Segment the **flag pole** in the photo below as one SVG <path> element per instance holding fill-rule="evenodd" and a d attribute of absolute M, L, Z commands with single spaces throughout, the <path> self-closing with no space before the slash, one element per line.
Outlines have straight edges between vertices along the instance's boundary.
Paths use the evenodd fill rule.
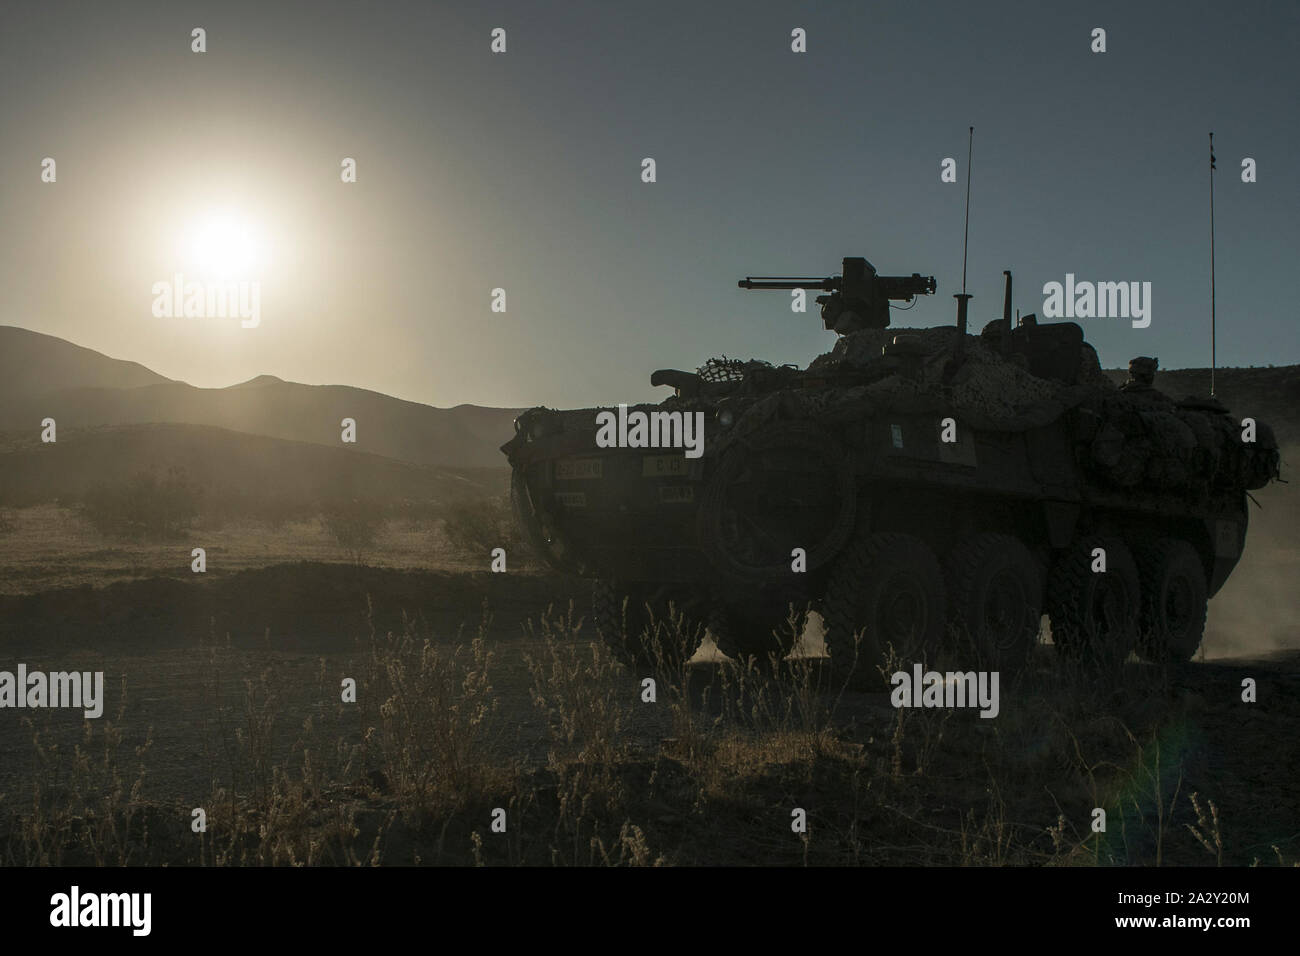
<path fill-rule="evenodd" d="M 1217 366 L 1216 345 L 1215 285 L 1214 211 L 1213 173 L 1215 169 L 1215 160 L 1213 144 L 1213 132 L 1209 134 L 1210 146 L 1210 214 L 1211 236 L 1211 344 L 1212 360 L 1210 386 L 1210 394 L 1213 398 L 1215 394 L 1215 374 Z"/>

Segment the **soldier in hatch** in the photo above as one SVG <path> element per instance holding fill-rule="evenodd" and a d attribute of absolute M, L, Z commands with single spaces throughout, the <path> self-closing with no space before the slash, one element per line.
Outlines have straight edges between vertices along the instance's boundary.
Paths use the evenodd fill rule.
<path fill-rule="evenodd" d="M 1119 388 L 1129 395 L 1142 398 L 1168 402 L 1173 401 L 1154 388 L 1154 377 L 1158 367 L 1158 359 L 1153 357 L 1140 356 L 1132 359 L 1129 364 L 1129 379 Z"/>
<path fill-rule="evenodd" d="M 1158 358 L 1140 356 L 1129 360 L 1129 379 L 1121 386 L 1122 390 L 1129 392 L 1149 391 L 1153 389 L 1154 376 L 1158 366 Z"/>

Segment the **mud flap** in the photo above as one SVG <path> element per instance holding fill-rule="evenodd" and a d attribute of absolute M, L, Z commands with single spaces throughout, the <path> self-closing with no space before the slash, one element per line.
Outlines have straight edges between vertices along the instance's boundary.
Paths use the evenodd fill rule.
<path fill-rule="evenodd" d="M 1207 536 L 1213 547 L 1213 557 L 1208 576 L 1208 596 L 1212 598 L 1223 585 L 1238 562 L 1242 553 L 1246 528 L 1246 518 L 1243 510 L 1241 521 L 1219 518 L 1205 519 Z"/>

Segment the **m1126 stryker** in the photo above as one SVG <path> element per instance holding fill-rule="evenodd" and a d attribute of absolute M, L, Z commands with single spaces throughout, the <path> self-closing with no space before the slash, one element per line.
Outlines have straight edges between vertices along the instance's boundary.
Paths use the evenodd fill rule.
<path fill-rule="evenodd" d="M 556 569 L 595 579 L 594 625 L 615 647 L 635 653 L 648 616 L 674 608 L 710 630 L 731 656 L 788 651 L 794 632 L 781 626 L 791 608 L 814 608 L 823 620 L 832 669 L 846 672 L 852 657 L 876 661 L 890 644 L 902 660 L 919 660 L 952 639 L 988 666 L 1012 669 L 1025 663 L 1046 611 L 1058 650 L 1077 658 L 1121 660 L 1134 650 L 1149 660 L 1188 661 L 1201 642 L 1209 598 L 1220 589 L 1243 553 L 1249 492 L 1278 477 L 1278 448 L 1267 425 L 1233 416 L 1213 398 L 1172 399 L 1153 388 L 1155 359 L 1135 358 L 1126 386 L 1110 383 L 1077 323 L 1011 319 L 1011 275 L 1007 273 L 1003 315 L 974 336 L 966 332 L 969 295 L 957 295 L 957 327 L 889 330 L 889 303 L 935 292 L 933 276 L 880 276 L 864 258 L 847 258 L 840 275 L 824 278 L 749 278 L 742 289 L 818 289 L 824 325 L 840 334 L 833 349 L 803 369 L 757 361 L 711 360 L 695 372 L 659 370 L 650 379 L 675 391 L 658 405 L 564 411 L 534 408 L 518 417 L 515 437 L 502 448 L 512 465 L 515 514 L 532 546 Z M 680 448 L 686 423 L 704 427 L 697 458 Z"/>

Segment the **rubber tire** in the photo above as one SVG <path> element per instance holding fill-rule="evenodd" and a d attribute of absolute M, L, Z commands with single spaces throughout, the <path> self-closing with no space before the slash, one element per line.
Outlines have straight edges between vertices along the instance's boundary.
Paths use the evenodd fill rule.
<path fill-rule="evenodd" d="M 1121 664 L 1137 646 L 1141 600 L 1140 578 L 1135 560 L 1125 543 L 1117 537 L 1092 535 L 1075 541 L 1057 560 L 1049 576 L 1048 603 L 1053 639 L 1060 653 L 1073 659 L 1111 665 Z M 1105 549 L 1107 571 L 1103 574 L 1092 572 L 1092 550 L 1098 547 Z M 1103 621 L 1098 615 L 1104 602 L 1110 602 L 1111 621 Z"/>
<path fill-rule="evenodd" d="M 1016 536 L 998 533 L 982 533 L 960 542 L 945 559 L 945 576 L 949 591 L 949 622 L 960 639 L 976 652 L 981 665 L 991 670 L 1017 672 L 1026 665 L 1039 636 L 1042 602 L 1042 572 L 1033 555 Z"/>
<path fill-rule="evenodd" d="M 789 607 L 774 600 L 759 599 L 749 604 L 732 604 L 715 608 L 709 619 L 709 629 L 719 649 L 734 661 L 740 662 L 749 657 L 756 657 L 760 663 L 766 663 L 774 655 L 782 659 L 792 651 L 796 637 L 788 628 Z M 806 624 L 806 613 L 799 615 Z"/>
<path fill-rule="evenodd" d="M 552 541 L 547 538 L 542 526 L 541 517 L 533 507 L 531 494 L 521 467 L 512 468 L 509 495 L 515 526 L 521 530 L 527 547 L 553 569 L 568 574 L 578 573 L 580 569 L 571 561 L 565 559 L 556 553 Z"/>
<path fill-rule="evenodd" d="M 783 549 L 772 565 L 753 565 L 739 559 L 724 546 L 724 515 L 732 483 L 754 465 L 751 457 L 772 450 L 799 450 L 805 457 L 817 455 L 835 487 L 835 501 L 825 503 L 834 507 L 834 516 L 829 528 L 818 541 L 794 541 L 805 549 L 806 571 L 811 572 L 830 562 L 852 534 L 859 499 L 849 459 L 840 442 L 821 427 L 802 421 L 770 422 L 759 431 L 752 430 L 746 435 L 733 434 L 723 438 L 727 443 L 721 452 L 705 490 L 697 514 L 697 536 L 712 566 L 730 582 L 747 586 L 766 586 L 786 580 L 790 574 L 790 557 Z"/>
<path fill-rule="evenodd" d="M 699 640 L 679 642 L 669 640 L 666 625 L 673 604 L 681 614 L 683 605 L 675 601 L 668 589 L 639 583 L 617 583 L 604 578 L 593 583 L 592 602 L 592 628 L 617 659 L 630 667 L 664 666 L 672 670 L 684 664 L 699 646 Z M 686 615 L 685 623 L 691 634 L 703 637 L 703 626 L 692 615 Z M 655 626 L 653 639 L 649 632 L 653 621 Z"/>
<path fill-rule="evenodd" d="M 933 652 L 941 646 L 945 628 L 947 599 L 942 570 L 933 550 L 921 539 L 901 533 L 874 533 L 854 540 L 836 560 L 820 610 L 825 624 L 825 644 L 829 654 L 831 677 L 837 686 L 869 687 L 879 684 L 877 668 L 883 661 L 886 645 L 893 643 L 901 662 L 909 667 L 922 652 Z M 911 638 L 898 633 L 898 629 L 909 616 L 906 607 L 890 601 L 901 596 L 913 603 Z M 866 629 L 854 660 L 854 634 Z M 893 622 L 888 619 L 891 610 L 895 615 Z"/>
<path fill-rule="evenodd" d="M 1163 663 L 1184 663 L 1191 660 L 1202 641 L 1208 608 L 1208 588 L 1203 563 L 1192 544 L 1180 539 L 1164 538 L 1138 548 L 1135 553 L 1142 589 L 1142 606 L 1138 652 L 1144 660 Z"/>

